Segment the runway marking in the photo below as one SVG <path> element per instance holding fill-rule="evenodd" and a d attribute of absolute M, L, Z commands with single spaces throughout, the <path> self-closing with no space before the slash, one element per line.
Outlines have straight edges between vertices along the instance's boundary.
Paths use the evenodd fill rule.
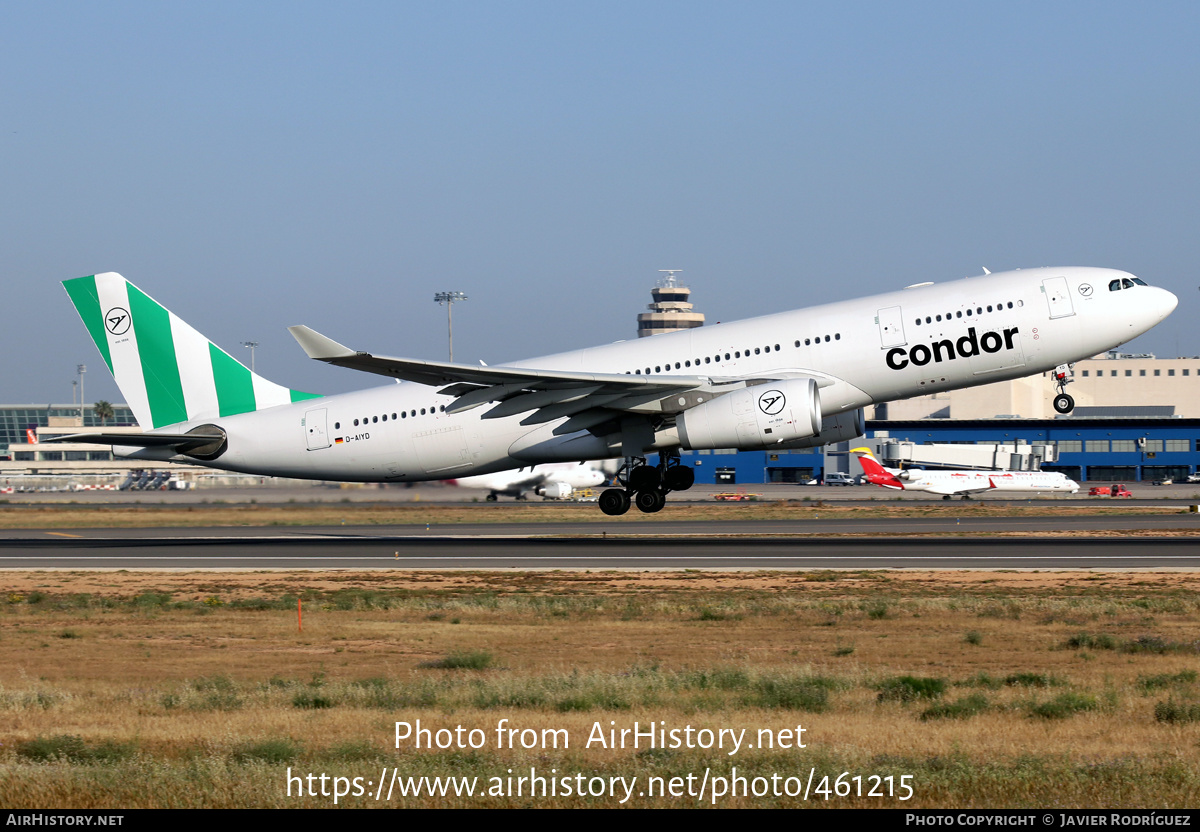
<path fill-rule="evenodd" d="M 46 534 L 71 538 L 81 538 L 84 536 L 80 535 L 60 532 L 46 532 Z"/>

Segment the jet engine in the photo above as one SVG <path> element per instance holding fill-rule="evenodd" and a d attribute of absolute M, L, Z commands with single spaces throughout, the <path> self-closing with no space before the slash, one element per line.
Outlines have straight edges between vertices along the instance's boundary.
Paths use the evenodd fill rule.
<path fill-rule="evenodd" d="M 821 424 L 819 433 L 814 436 L 786 443 L 778 447 L 779 451 L 820 446 L 831 443 L 849 440 L 865 435 L 865 423 L 863 409 L 859 409 L 824 417 Z"/>
<path fill-rule="evenodd" d="M 675 420 L 682 448 L 690 450 L 725 448 L 737 448 L 741 450 L 761 450 L 814 435 L 821 431 L 822 417 L 818 386 L 814 379 L 804 378 L 770 382 L 728 393 L 680 413 Z"/>
<path fill-rule="evenodd" d="M 553 481 L 535 488 L 535 493 L 546 499 L 565 499 L 570 497 L 574 492 L 573 487 L 569 484 L 559 481 Z"/>

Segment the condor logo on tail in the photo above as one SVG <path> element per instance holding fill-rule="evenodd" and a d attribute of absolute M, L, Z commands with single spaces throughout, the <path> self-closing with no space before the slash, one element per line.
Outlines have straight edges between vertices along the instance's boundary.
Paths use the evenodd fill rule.
<path fill-rule="evenodd" d="M 933 342 L 929 345 L 919 344 L 909 349 L 901 347 L 890 349 L 886 355 L 887 366 L 894 370 L 902 370 L 911 364 L 915 366 L 924 366 L 932 361 L 938 363 L 963 357 L 971 357 L 986 353 L 995 353 L 1003 349 L 1010 350 L 1014 348 L 1014 337 L 1019 331 L 1018 327 L 1006 328 L 1002 332 L 990 331 L 978 337 L 975 328 L 971 327 L 966 335 L 955 340 L 947 339 Z"/>

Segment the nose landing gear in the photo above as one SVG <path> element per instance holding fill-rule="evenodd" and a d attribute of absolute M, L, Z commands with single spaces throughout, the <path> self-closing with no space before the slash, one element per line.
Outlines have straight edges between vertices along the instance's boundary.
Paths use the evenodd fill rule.
<path fill-rule="evenodd" d="M 665 506 L 666 496 L 669 492 L 686 490 L 694 484 L 694 471 L 691 467 L 682 465 L 677 453 L 663 452 L 657 466 L 648 466 L 644 457 L 628 457 L 616 476 L 616 482 L 621 486 L 608 489 L 601 493 L 598 504 L 602 512 L 610 516 L 624 515 L 634 503 L 643 513 L 656 513 Z"/>
<path fill-rule="evenodd" d="M 1052 404 L 1056 412 L 1063 414 L 1071 413 L 1075 405 L 1073 397 L 1065 392 L 1066 386 L 1074 381 L 1072 365 L 1064 364 L 1055 368 L 1054 376 L 1057 392 Z"/>

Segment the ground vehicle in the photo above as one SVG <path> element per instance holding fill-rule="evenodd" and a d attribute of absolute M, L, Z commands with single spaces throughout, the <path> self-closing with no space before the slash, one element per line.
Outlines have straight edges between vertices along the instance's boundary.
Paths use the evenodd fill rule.
<path fill-rule="evenodd" d="M 1129 491 L 1124 484 L 1114 484 L 1111 486 L 1098 486 L 1094 487 L 1089 490 L 1089 496 L 1122 497 L 1133 497 L 1132 492 Z"/>
<path fill-rule="evenodd" d="M 847 473 L 835 472 L 831 472 L 824 475 L 824 485 L 832 485 L 850 486 L 856 484 L 855 477 Z"/>
<path fill-rule="evenodd" d="M 736 492 L 719 492 L 712 495 L 714 499 L 720 501 L 751 501 L 759 499 L 762 495 L 740 491 Z"/>
<path fill-rule="evenodd" d="M 1200 472 L 1197 472 L 1188 476 L 1186 479 L 1186 483 L 1200 483 Z"/>

